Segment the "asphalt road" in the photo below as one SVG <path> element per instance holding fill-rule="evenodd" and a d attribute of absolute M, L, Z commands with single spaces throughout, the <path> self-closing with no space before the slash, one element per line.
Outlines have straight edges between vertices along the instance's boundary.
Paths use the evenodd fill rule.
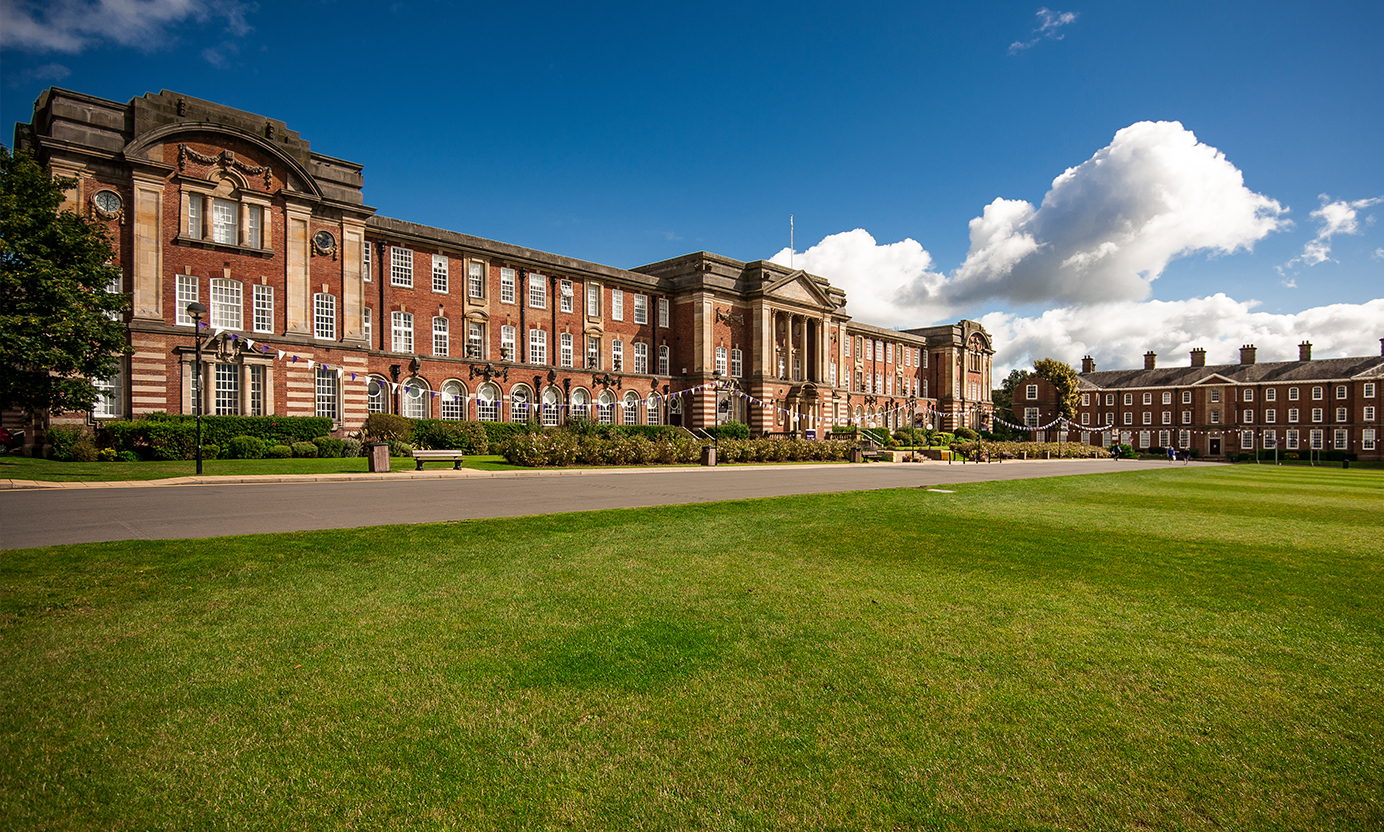
<path fill-rule="evenodd" d="M 380 481 L 207 484 L 178 486 L 0 490 L 0 550 L 98 541 L 189 538 L 440 521 L 694 503 L 785 495 L 911 487 L 1076 474 L 1169 468 L 1166 462 L 1080 460 L 966 465 L 945 463 L 644 469 L 584 471 L 578 476 L 556 472 L 525 472 L 504 476 Z"/>

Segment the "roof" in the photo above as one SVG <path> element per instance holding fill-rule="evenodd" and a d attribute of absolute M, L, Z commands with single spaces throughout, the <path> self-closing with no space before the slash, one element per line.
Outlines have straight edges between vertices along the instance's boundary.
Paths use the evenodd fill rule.
<path fill-rule="evenodd" d="M 1091 372 L 1079 375 L 1080 387 L 1103 389 L 1116 388 L 1181 387 L 1207 383 L 1264 384 L 1384 377 L 1384 356 L 1370 356 L 1296 361 L 1211 365 L 1200 367 L 1172 367 Z"/>

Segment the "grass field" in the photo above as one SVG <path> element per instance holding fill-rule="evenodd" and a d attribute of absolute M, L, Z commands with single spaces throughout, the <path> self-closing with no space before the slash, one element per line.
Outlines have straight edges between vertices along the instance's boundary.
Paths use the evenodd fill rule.
<path fill-rule="evenodd" d="M 916 489 L 406 527 L 12 551 L 0 556 L 0 827 L 20 829 L 643 829 L 1340 830 L 1384 827 L 1384 476 L 1376 472 L 1236 466 L 961 485 L 951 495 Z"/>

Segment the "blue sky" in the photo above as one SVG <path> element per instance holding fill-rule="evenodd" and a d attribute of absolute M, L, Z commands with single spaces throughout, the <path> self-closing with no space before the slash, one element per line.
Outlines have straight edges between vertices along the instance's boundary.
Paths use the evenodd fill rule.
<path fill-rule="evenodd" d="M 701 248 L 745 260 L 788 256 L 789 214 L 794 215 L 796 262 L 843 285 L 857 318 L 894 327 L 967 317 L 982 319 L 999 340 L 1002 368 L 1049 355 L 1073 362 L 1090 351 L 1104 367 L 1133 365 L 1147 348 L 1180 364 L 1191 346 L 1208 347 L 1211 361 L 1232 361 L 1240 343 L 1256 342 L 1263 358 L 1294 358 L 1298 340 L 1313 340 L 1319 355 L 1378 353 L 1384 320 L 1384 196 L 1384 81 L 1378 58 L 1384 3 L 1064 3 L 694 4 L 239 3 L 234 0 L 0 0 L 0 97 L 6 143 L 42 88 L 55 85 L 121 101 L 164 88 L 282 119 L 324 153 L 365 164 L 367 202 L 383 214 L 628 268 Z"/>

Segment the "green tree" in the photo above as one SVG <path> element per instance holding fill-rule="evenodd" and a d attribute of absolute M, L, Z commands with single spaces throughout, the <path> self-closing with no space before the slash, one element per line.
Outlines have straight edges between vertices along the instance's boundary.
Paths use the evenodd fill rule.
<path fill-rule="evenodd" d="M 0 371 L 0 409 L 20 408 L 31 418 L 46 411 L 89 411 L 99 395 L 91 380 L 115 373 L 119 355 L 128 351 L 125 325 L 118 314 L 127 308 L 125 294 L 108 290 L 121 273 L 112 263 L 113 253 L 104 228 L 69 211 L 59 211 L 66 189 L 76 185 L 73 180 L 53 179 L 25 152 L 14 153 L 0 144 Z"/>
<path fill-rule="evenodd" d="M 1011 423 L 1022 423 L 1016 417 L 1013 411 L 1013 398 L 1015 390 L 1029 375 L 1025 370 L 1015 368 L 1003 381 L 1000 389 L 992 391 L 992 401 L 996 417 Z M 1000 438 L 1007 438 L 1017 435 L 1015 431 L 996 421 L 993 433 Z"/>
<path fill-rule="evenodd" d="M 1053 384 L 1061 414 L 1068 419 L 1075 418 L 1078 400 L 1078 376 L 1075 370 L 1065 363 L 1049 358 L 1034 362 L 1035 374 Z"/>

